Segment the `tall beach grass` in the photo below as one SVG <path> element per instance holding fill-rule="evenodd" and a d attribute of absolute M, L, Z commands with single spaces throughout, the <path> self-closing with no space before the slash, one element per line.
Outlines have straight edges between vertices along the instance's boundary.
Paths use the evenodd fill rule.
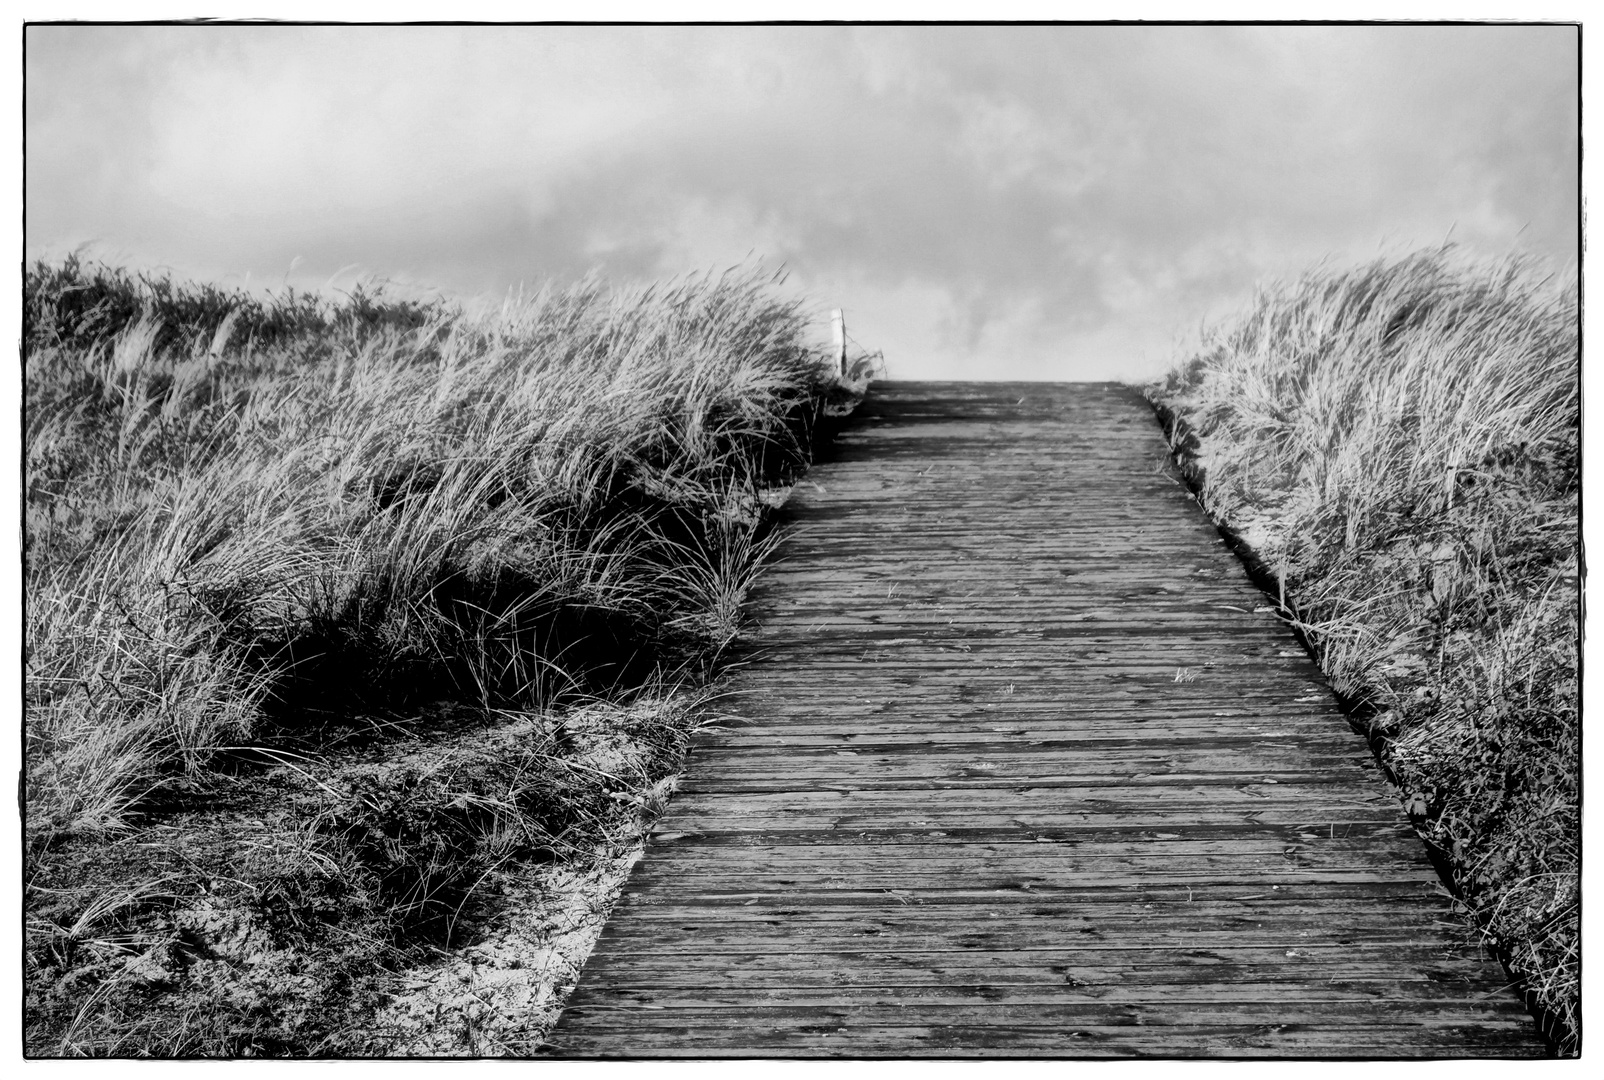
<path fill-rule="evenodd" d="M 369 912 L 344 917 L 345 934 L 385 939 L 329 966 L 327 986 L 350 986 L 354 965 L 396 955 L 390 944 L 460 942 L 459 917 L 509 860 L 562 858 L 618 836 L 609 807 L 648 809 L 684 746 L 689 711 L 738 626 L 743 595 L 772 544 L 770 492 L 800 474 L 825 412 L 852 399 L 812 340 L 804 309 L 761 273 L 746 269 L 621 292 L 593 279 L 478 306 L 396 300 L 371 289 L 338 300 L 289 292 L 267 298 L 68 260 L 25 272 L 25 776 L 30 1050 L 37 1053 L 308 1053 L 318 1011 L 297 997 L 268 1017 L 256 986 L 235 1012 L 205 1004 L 232 994 L 195 982 L 195 934 L 241 940 L 263 927 L 317 941 L 331 904 Z M 250 841 L 270 858 L 233 851 L 192 811 L 261 764 L 281 763 L 295 813 Z M 325 751 L 393 730 L 411 747 L 404 762 L 315 763 Z M 428 718 L 465 711 L 482 719 L 438 737 L 421 759 Z M 562 715 L 599 707 L 614 719 L 575 729 Z M 270 806 L 237 819 L 258 828 Z"/>
<path fill-rule="evenodd" d="M 315 308 L 299 297 L 264 311 L 213 297 L 183 309 L 170 282 L 142 297 L 113 274 L 39 270 L 30 280 L 30 309 L 55 309 L 29 326 L 26 384 L 26 517 L 28 821 L 30 832 L 113 828 L 173 771 L 197 769 L 219 748 L 250 740 L 268 715 L 284 726 L 314 723 L 317 709 L 449 688 L 492 704 L 530 704 L 673 652 L 671 640 L 727 636 L 760 515 L 759 490 L 803 459 L 806 424 L 828 386 L 819 358 L 805 346 L 801 313 L 752 275 L 692 280 L 620 296 L 593 282 L 515 299 L 488 313 L 402 308 L 397 318 L 361 320 L 351 305 Z M 125 304 L 109 315 L 95 306 L 62 324 L 62 301 L 99 287 Z M 263 347 L 254 329 L 292 323 Z"/>
<path fill-rule="evenodd" d="M 1456 893 L 1520 977 L 1563 1051 L 1574 1048 L 1579 990 L 1579 332 L 1577 280 L 1520 257 L 1479 261 L 1446 247 L 1351 268 L 1319 267 L 1295 281 L 1264 287 L 1238 318 L 1207 332 L 1199 349 L 1149 391 L 1207 510 L 1244 544 L 1338 690 L 1355 705 L 1420 830 L 1449 866 Z"/>

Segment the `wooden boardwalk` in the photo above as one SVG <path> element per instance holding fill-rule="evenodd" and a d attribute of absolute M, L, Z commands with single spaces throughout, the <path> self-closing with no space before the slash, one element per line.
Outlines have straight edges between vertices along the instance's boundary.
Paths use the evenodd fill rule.
<path fill-rule="evenodd" d="M 1115 385 L 881 383 L 791 502 L 795 533 L 755 599 L 754 658 L 739 678 L 738 722 L 700 737 L 684 780 L 608 924 L 547 1049 L 568 1056 L 1315 1056 L 1536 1056 L 1546 1049 L 1501 972 L 1454 921 L 1424 851 L 1317 671 L 1184 489 L 1160 471 L 1166 449 L 1150 410 L 1134 391 Z"/>

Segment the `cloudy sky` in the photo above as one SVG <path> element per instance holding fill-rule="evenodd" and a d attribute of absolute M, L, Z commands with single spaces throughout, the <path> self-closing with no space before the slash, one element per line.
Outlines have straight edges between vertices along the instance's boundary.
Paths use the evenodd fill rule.
<path fill-rule="evenodd" d="M 614 279 L 647 279 L 755 260 L 789 269 L 791 285 L 821 310 L 843 306 L 854 339 L 884 351 L 893 377 L 1132 378 L 1156 374 L 1199 321 L 1239 307 L 1258 278 L 1291 274 L 1324 257 L 1347 262 L 1453 239 L 1491 254 L 1521 247 L 1562 264 L 1577 258 L 1577 33 L 1566 27 L 34 27 L 26 31 L 26 246 L 29 257 L 56 257 L 88 241 L 101 256 L 213 280 L 340 287 L 362 273 L 456 294 L 487 293 L 598 268 Z"/>

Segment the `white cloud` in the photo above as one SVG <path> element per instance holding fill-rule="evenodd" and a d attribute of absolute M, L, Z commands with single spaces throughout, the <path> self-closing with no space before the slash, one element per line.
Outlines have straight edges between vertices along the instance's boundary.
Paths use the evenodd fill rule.
<path fill-rule="evenodd" d="M 1497 251 L 1519 242 L 1565 260 L 1576 253 L 1575 35 L 1565 28 L 1393 27 L 501 27 L 60 28 L 28 30 L 28 251 L 56 250 L 90 237 L 187 271 L 278 278 L 299 254 L 298 282 L 317 283 L 345 265 L 458 290 L 492 290 L 550 274 L 658 275 L 732 264 L 754 249 L 829 306 L 845 305 L 900 375 L 1056 377 L 1138 371 L 1205 312 L 1234 305 L 1258 275 L 1291 273 L 1320 256 L 1367 257 L 1384 240 L 1400 247 L 1454 236 Z"/>

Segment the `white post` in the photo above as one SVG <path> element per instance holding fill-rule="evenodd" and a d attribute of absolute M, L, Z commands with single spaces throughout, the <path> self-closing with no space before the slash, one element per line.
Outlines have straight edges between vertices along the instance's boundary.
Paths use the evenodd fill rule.
<path fill-rule="evenodd" d="M 846 350 L 846 339 L 844 325 L 844 309 L 833 309 L 832 317 L 833 341 L 839 376 L 844 380 L 847 373 Z"/>

